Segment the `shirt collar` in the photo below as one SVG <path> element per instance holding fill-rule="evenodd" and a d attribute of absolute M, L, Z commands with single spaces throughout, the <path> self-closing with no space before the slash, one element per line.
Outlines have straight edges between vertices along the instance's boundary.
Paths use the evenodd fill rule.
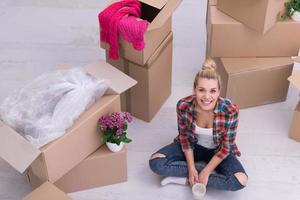
<path fill-rule="evenodd" d="M 222 112 L 222 105 L 221 107 L 222 103 L 221 105 L 221 99 L 222 98 L 218 97 L 214 111 L 215 114 L 219 114 L 217 113 Z"/>

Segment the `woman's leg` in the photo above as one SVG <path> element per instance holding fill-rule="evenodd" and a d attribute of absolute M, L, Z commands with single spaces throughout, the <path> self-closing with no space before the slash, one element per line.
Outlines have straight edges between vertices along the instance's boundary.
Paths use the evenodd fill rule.
<path fill-rule="evenodd" d="M 164 147 L 157 152 L 153 154 L 152 155 L 149 161 L 150 169 L 151 167 L 152 171 L 159 175 L 164 176 L 168 176 L 162 180 L 161 184 L 164 185 L 168 184 L 168 183 L 187 184 L 188 169 L 184 153 L 183 153 L 179 142 L 175 142 L 171 144 Z M 196 169 L 199 171 L 203 169 L 203 163 L 196 163 Z"/>
<path fill-rule="evenodd" d="M 188 175 L 188 170 L 186 160 L 184 154 L 181 149 L 180 142 L 175 142 L 164 147 L 157 152 L 152 155 L 149 161 L 149 164 L 152 171 L 159 175 L 163 176 L 182 177 L 186 178 Z M 243 188 L 246 186 L 248 178 L 242 165 L 234 155 L 230 154 L 224 159 L 216 169 L 216 173 L 212 173 L 209 178 L 207 186 L 217 189 L 235 191 Z M 214 150 L 210 150 L 200 146 L 195 145 L 194 154 L 195 165 L 198 172 L 200 172 L 213 156 L 214 154 Z"/>
<path fill-rule="evenodd" d="M 187 177 L 187 166 L 184 154 L 181 149 L 180 143 L 178 142 L 174 142 L 164 147 L 152 155 L 149 161 L 149 165 L 152 171 L 157 174 L 163 176 L 185 177 Z"/>
<path fill-rule="evenodd" d="M 207 187 L 212 187 L 216 189 L 234 191 L 239 190 L 245 187 L 247 183 L 248 178 L 244 169 L 242 165 L 239 161 L 234 155 L 230 154 L 222 161 L 216 169 L 217 173 L 213 174 L 210 175 Z"/>
<path fill-rule="evenodd" d="M 181 146 L 179 140 L 178 142 L 174 142 L 166 146 L 159 150 L 150 157 L 149 163 L 151 170 L 157 174 L 163 176 L 185 177 L 189 176 L 188 175 L 188 169 L 187 164 L 184 153 L 182 151 Z M 201 163 L 196 163 L 196 169 L 200 172 L 203 168 L 203 164 Z M 194 161 L 200 160 L 199 159 L 199 155 L 197 160 Z"/>

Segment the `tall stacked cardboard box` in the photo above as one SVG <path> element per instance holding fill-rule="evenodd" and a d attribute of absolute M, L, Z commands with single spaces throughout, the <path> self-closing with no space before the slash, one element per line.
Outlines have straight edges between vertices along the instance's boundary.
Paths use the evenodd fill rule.
<path fill-rule="evenodd" d="M 108 58 L 106 53 L 106 61 L 112 65 L 123 71 L 127 74 L 134 79 L 138 81 L 138 84 L 126 93 L 121 98 L 122 102 L 122 109 L 130 112 L 136 117 L 148 122 L 153 118 L 167 98 L 171 95 L 172 62 L 172 34 L 171 32 L 154 53 L 148 60 L 148 62 L 144 65 L 139 65 L 122 58 L 117 61 L 112 60 Z"/>
<path fill-rule="evenodd" d="M 281 22 L 276 21 L 278 14 L 284 10 L 284 4 L 285 0 L 218 0 L 216 1 L 209 1 L 208 6 L 206 24 L 207 22 L 207 48 L 206 55 L 215 59 L 218 63 L 218 69 L 223 79 L 222 95 L 231 99 L 242 108 L 250 107 L 270 103 L 282 101 L 286 99 L 289 83 L 286 78 L 291 74 L 293 63 L 289 57 L 297 55 L 300 44 L 300 23 L 289 20 Z"/>
<path fill-rule="evenodd" d="M 134 79 L 138 81 L 138 84 L 132 88 L 125 94 L 121 96 L 122 106 L 122 110 L 130 112 L 134 116 L 147 122 L 151 121 L 166 100 L 171 94 L 172 60 L 172 49 L 173 37 L 171 29 L 171 17 L 173 12 L 182 0 L 159 0 L 155 1 L 149 0 L 140 0 L 142 7 L 142 16 L 141 18 L 148 21 L 149 25 L 144 37 L 145 39 L 145 46 L 144 50 L 140 51 L 135 50 L 132 46 L 121 38 L 119 38 L 119 52 L 120 58 L 117 60 L 111 60 L 108 56 L 108 45 L 104 43 L 101 43 L 101 47 L 106 49 L 106 61 L 127 74 Z"/>
<path fill-rule="evenodd" d="M 98 127 L 98 121 L 100 117 L 111 112 L 116 112 L 120 111 L 120 94 L 137 83 L 136 81 L 110 65 L 103 61 L 99 61 L 93 64 L 83 67 L 89 74 L 97 79 L 107 79 L 111 82 L 109 88 L 103 97 L 102 97 L 86 109 L 66 132 L 63 136 L 38 149 L 34 147 L 18 133 L 8 126 L 0 121 L 0 156 L 21 173 L 25 172 L 29 166 L 28 177 L 33 189 L 45 182 L 50 182 L 44 185 L 31 195 L 25 199 L 35 199 L 36 196 L 42 199 L 41 195 L 46 192 L 51 196 L 51 192 L 59 195 L 58 190 L 53 190 L 54 186 L 65 192 L 72 192 L 99 186 L 125 181 L 127 180 L 127 171 L 126 148 L 117 153 L 113 153 L 107 150 L 101 139 Z"/>

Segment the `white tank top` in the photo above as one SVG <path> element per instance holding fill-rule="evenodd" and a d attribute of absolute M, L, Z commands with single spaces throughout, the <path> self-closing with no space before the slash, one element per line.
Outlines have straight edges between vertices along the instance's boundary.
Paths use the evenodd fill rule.
<path fill-rule="evenodd" d="M 211 128 L 204 128 L 200 127 L 195 124 L 195 135 L 198 140 L 197 144 L 207 148 L 210 149 L 214 149 L 218 146 L 214 144 L 213 137 L 213 129 Z"/>

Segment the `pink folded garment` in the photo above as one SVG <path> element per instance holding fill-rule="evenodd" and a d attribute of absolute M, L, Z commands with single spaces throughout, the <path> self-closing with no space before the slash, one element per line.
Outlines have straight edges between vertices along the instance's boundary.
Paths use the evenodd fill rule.
<path fill-rule="evenodd" d="M 131 16 L 127 16 L 129 17 L 124 17 L 120 22 L 119 26 L 119 30 L 118 28 L 120 34 L 123 39 L 131 43 L 136 50 L 143 50 L 145 46 L 144 38 L 144 34 L 147 29 L 149 23 L 145 20 L 140 20 L 142 19 Z"/>
<path fill-rule="evenodd" d="M 101 33 L 100 34 L 100 40 L 109 44 L 109 57 L 116 60 L 119 56 L 118 37 L 119 35 L 127 41 L 131 43 L 136 50 L 141 50 L 145 47 L 144 38 L 144 34 L 148 26 L 148 22 L 139 18 L 141 15 L 141 4 L 136 0 L 123 0 L 112 4 L 99 14 L 98 16 Z"/>

